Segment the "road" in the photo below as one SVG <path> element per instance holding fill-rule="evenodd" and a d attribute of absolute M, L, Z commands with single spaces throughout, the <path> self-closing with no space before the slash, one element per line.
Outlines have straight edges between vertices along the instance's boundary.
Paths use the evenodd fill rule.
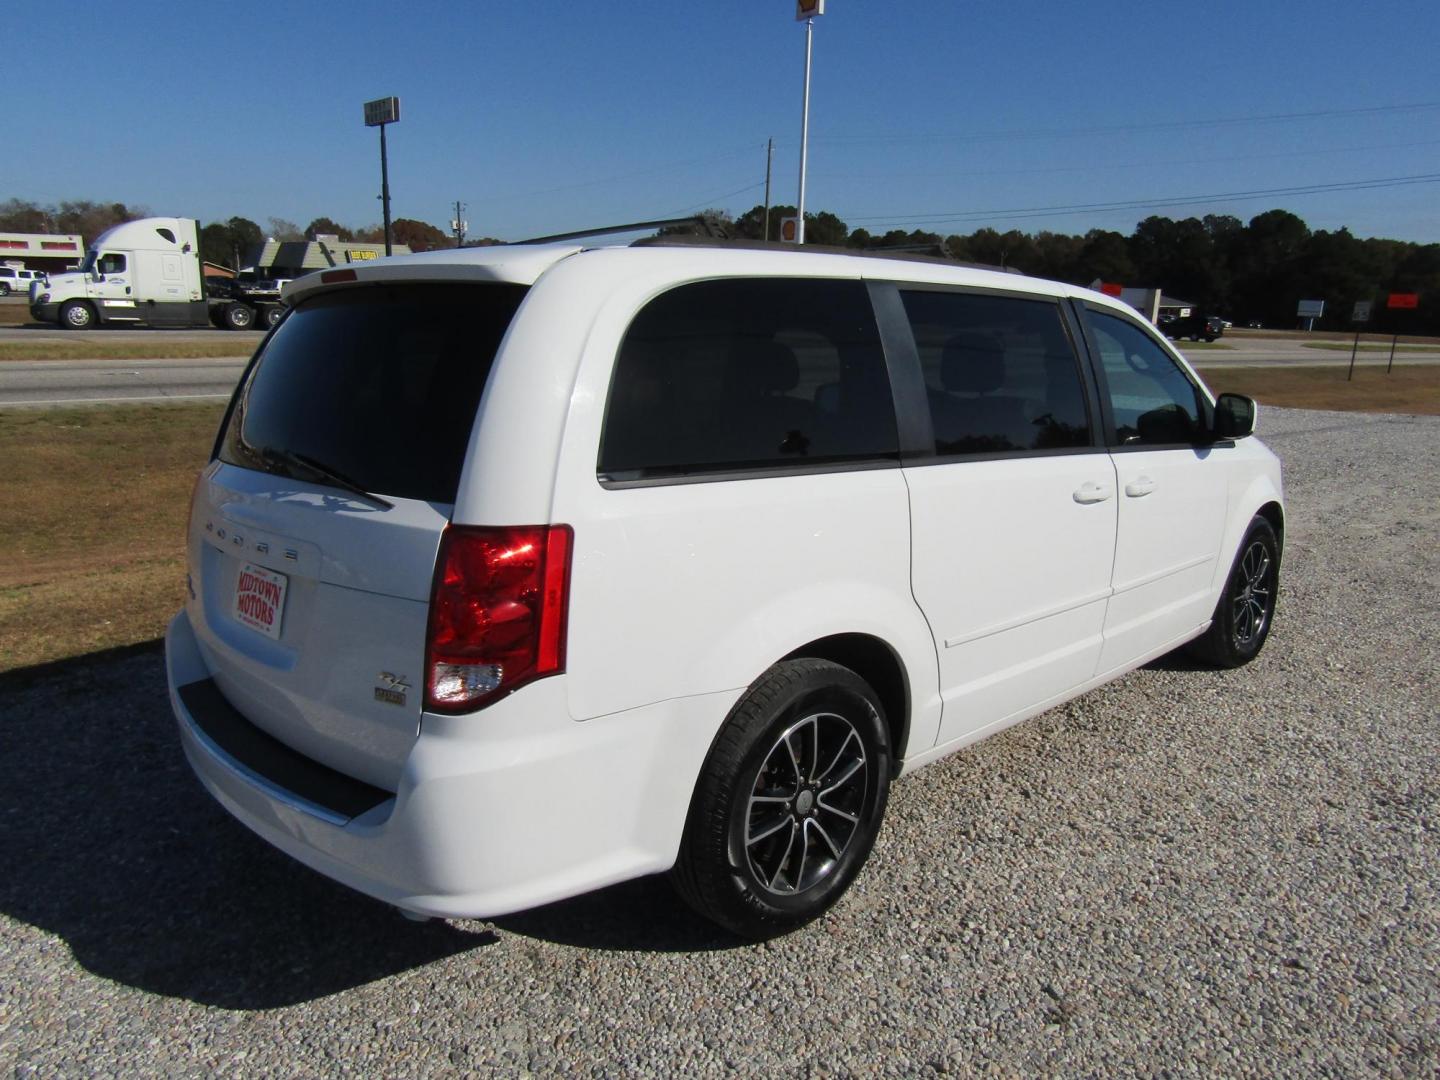
<path fill-rule="evenodd" d="M 246 363 L 242 358 L 189 360 L 81 360 L 0 362 L 0 408 L 170 401 L 224 400 L 230 395 Z"/>
<path fill-rule="evenodd" d="M 0 362 L 0 408 L 123 402 L 222 399 L 228 396 L 245 365 L 241 358 L 173 360 L 76 360 Z M 1176 343 L 1193 363 L 1205 369 L 1256 366 L 1344 366 L 1349 364 L 1349 350 L 1319 349 L 1288 339 L 1234 339 L 1224 348 L 1191 346 L 1188 342 Z M 247 353 L 264 335 L 216 330 L 103 330 L 74 332 L 32 327 L 0 327 L 0 343 L 51 341 L 112 344 L 151 341 L 224 341 Z M 1399 351 L 1394 359 L 1397 365 L 1440 363 L 1440 344 L 1422 351 Z M 1388 351 L 1358 353 L 1357 364 L 1370 366 L 1388 363 Z"/>

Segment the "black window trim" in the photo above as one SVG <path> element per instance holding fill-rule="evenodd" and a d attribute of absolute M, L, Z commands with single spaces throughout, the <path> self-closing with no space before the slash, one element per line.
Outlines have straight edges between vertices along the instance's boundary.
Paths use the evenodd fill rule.
<path fill-rule="evenodd" d="M 596 447 L 596 482 L 604 490 L 616 490 L 765 479 L 901 468 L 904 454 L 864 455 L 826 460 L 798 459 L 792 464 L 769 461 L 749 467 L 728 463 L 713 468 L 640 477 L 616 477 L 600 468 L 618 365 L 619 353 L 634 322 L 647 307 L 661 297 L 677 289 L 714 282 L 765 280 L 769 281 L 846 282 L 868 287 L 868 281 L 854 276 L 750 274 L 727 274 L 690 279 L 671 283 L 646 298 L 632 313 L 615 349 L 606 386 L 605 405 L 601 415 L 600 438 Z M 869 293 L 880 346 L 891 388 L 892 406 L 896 411 L 898 445 L 903 448 L 904 436 L 895 396 L 896 376 L 884 326 L 873 293 Z"/>
<path fill-rule="evenodd" d="M 1064 297 L 1020 290 L 893 279 L 884 281 L 868 280 L 892 374 L 892 391 L 899 425 L 902 463 L 906 468 L 1012 459 L 1090 455 L 1107 451 L 1099 406 L 1103 400 L 1093 383 L 1094 376 L 1080 329 Z M 936 452 L 930 408 L 918 349 L 900 291 L 977 295 L 1045 303 L 1055 306 L 1068 341 L 1084 397 L 1090 444 L 1076 447 L 943 454 Z"/>
<path fill-rule="evenodd" d="M 1110 453 L 1132 453 L 1156 451 L 1210 449 L 1222 444 L 1201 437 L 1189 442 L 1163 443 L 1120 443 L 1112 409 L 1108 381 L 1090 317 L 1091 313 L 1111 316 L 1130 325 L 1161 348 L 1162 353 L 1174 362 L 1168 344 L 1142 319 L 1091 301 L 1076 299 L 1074 306 L 1081 321 L 1093 375 L 1097 382 L 1103 415 L 1105 443 Z M 1204 431 L 1213 430 L 1213 403 L 1204 387 L 1195 380 L 1184 363 L 1176 363 L 1176 369 L 1193 388 L 1200 413 L 1199 420 Z"/>
<path fill-rule="evenodd" d="M 615 478 L 601 471 L 596 474 L 597 483 L 605 490 L 621 490 L 682 485 L 758 480 L 901 468 L 902 462 L 896 457 L 857 457 L 827 462 L 798 462 L 794 465 L 767 463 L 752 468 L 725 466 L 716 469 L 649 477 Z"/>

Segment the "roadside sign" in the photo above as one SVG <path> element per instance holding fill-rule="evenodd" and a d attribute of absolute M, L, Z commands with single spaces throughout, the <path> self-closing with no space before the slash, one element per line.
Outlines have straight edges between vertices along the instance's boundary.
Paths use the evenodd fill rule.
<path fill-rule="evenodd" d="M 779 235 L 782 242 L 793 243 L 798 242 L 798 217 L 791 216 L 781 218 Z"/>
<path fill-rule="evenodd" d="M 1099 290 L 1102 294 L 1116 298 L 1121 298 L 1123 293 L 1123 285 L 1118 283 L 1102 282 L 1099 287 Z"/>
<path fill-rule="evenodd" d="M 1301 300 L 1298 305 L 1297 316 L 1301 318 L 1323 318 L 1325 300 Z"/>
<path fill-rule="evenodd" d="M 1356 301 L 1352 313 L 1351 321 L 1355 323 L 1366 323 L 1371 319 L 1372 301 Z"/>
<path fill-rule="evenodd" d="M 1387 309 L 1418 309 L 1418 293 L 1390 293 L 1387 300 Z"/>
<path fill-rule="evenodd" d="M 825 0 L 797 0 L 796 21 L 804 21 L 810 18 L 823 15 L 825 11 Z"/>
<path fill-rule="evenodd" d="M 366 102 L 363 107 L 366 126 L 377 126 L 400 121 L 400 105 L 398 97 L 394 96 Z"/>

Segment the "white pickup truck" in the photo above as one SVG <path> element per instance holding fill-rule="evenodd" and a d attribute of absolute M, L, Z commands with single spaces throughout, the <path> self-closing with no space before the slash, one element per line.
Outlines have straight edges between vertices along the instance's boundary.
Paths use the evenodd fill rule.
<path fill-rule="evenodd" d="M 33 281 L 43 281 L 44 277 L 43 272 L 7 265 L 0 265 L 0 296 L 7 296 L 13 293 L 27 294 Z"/>

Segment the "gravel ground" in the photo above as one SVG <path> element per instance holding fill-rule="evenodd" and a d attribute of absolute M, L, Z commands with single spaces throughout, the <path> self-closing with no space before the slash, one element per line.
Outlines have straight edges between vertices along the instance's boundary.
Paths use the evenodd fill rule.
<path fill-rule="evenodd" d="M 662 880 L 645 880 L 491 923 L 410 924 L 273 853 L 217 809 L 190 779 L 176 747 L 157 653 L 90 658 L 0 681 L 0 761 L 9 780 L 0 791 L 0 1073 L 330 1074 L 715 1072 L 1060 1075 L 1429 1076 L 1440 1070 L 1440 740 L 1435 693 L 1440 617 L 1440 419 L 1270 410 L 1261 429 L 1286 462 L 1290 516 L 1281 612 L 1265 654 L 1242 672 L 1216 673 L 1171 660 L 1147 668 L 898 783 L 876 854 L 845 902 L 821 924 L 760 947 L 730 941 L 679 908 Z"/>

